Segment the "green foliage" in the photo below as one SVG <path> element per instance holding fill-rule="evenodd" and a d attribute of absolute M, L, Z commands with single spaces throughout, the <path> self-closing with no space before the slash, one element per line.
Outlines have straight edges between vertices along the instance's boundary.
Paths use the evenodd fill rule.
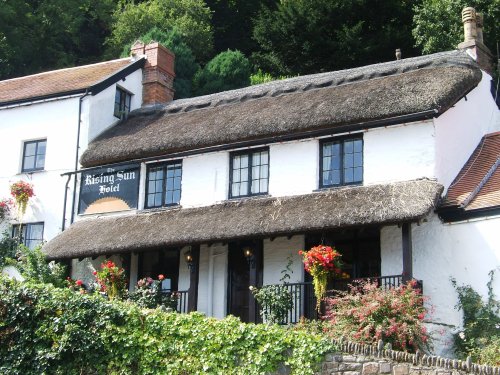
<path fill-rule="evenodd" d="M 328 323 L 326 327 L 331 334 L 338 337 L 343 336 L 352 341 L 368 344 L 375 344 L 381 339 L 386 343 L 390 343 L 395 350 L 409 350 L 424 349 L 428 347 L 430 338 L 423 323 L 426 312 L 424 305 L 424 300 L 420 292 L 416 287 L 416 281 L 412 281 L 407 284 L 387 290 L 380 288 L 376 283 L 362 282 L 352 285 L 349 292 L 345 293 L 340 292 L 338 297 L 326 299 L 326 313 L 325 318 Z"/>
<path fill-rule="evenodd" d="M 161 280 L 154 280 L 148 277 L 149 278 L 144 278 L 138 281 L 135 291 L 131 292 L 129 295 L 128 299 L 143 308 L 155 308 L 160 306 L 171 309 L 172 311 L 176 311 L 178 302 L 178 294 L 175 292 L 171 292 L 165 293 L 161 288 Z M 163 279 L 163 275 L 159 276 Z"/>
<path fill-rule="evenodd" d="M 209 61 L 206 66 L 195 75 L 194 80 L 194 87 L 197 95 L 204 95 L 248 86 L 250 83 L 251 66 L 249 61 L 241 52 L 228 50 L 219 54 Z"/>
<path fill-rule="evenodd" d="M 43 0 L 39 1 L 1 0 L 0 6 L 0 79 L 1 79 L 79 64 L 94 62 L 100 59 L 103 52 L 103 42 L 109 31 L 108 27 L 115 4 L 114 0 Z"/>
<path fill-rule="evenodd" d="M 0 241 L 0 269 L 8 263 L 9 261 L 14 259 L 16 255 L 17 244 L 16 240 L 12 238 L 7 231 L 4 232 Z"/>
<path fill-rule="evenodd" d="M 356 0 L 352 1 L 338 0 L 320 0 L 316 1 L 288 0 L 280 2 L 275 8 L 265 7 L 259 14 L 255 21 L 253 35 L 260 48 L 252 57 L 260 68 L 274 75 L 283 74 L 307 74 L 340 69 L 384 61 L 393 60 L 396 47 L 401 49 L 406 57 L 415 55 L 414 44 L 411 32 L 412 9 L 413 1 L 407 0 Z"/>
<path fill-rule="evenodd" d="M 181 33 L 175 28 L 166 32 L 155 27 L 148 32 L 137 39 L 146 44 L 152 41 L 156 41 L 170 49 L 175 55 L 175 72 L 176 76 L 174 81 L 175 99 L 187 98 L 192 96 L 192 81 L 196 73 L 201 67 L 196 63 L 195 58 L 191 50 L 183 40 Z M 121 57 L 127 57 L 130 53 L 131 44 L 127 44 L 124 48 Z"/>
<path fill-rule="evenodd" d="M 230 374 L 261 374 L 276 370 L 281 362 L 289 365 L 295 374 L 313 374 L 317 363 L 321 361 L 323 354 L 333 349 L 329 341 L 319 336 L 300 331 L 289 330 L 276 326 L 245 324 L 233 317 L 220 320 L 205 317 L 198 313 L 187 314 L 165 313 L 159 309 L 143 310 L 133 304 L 117 301 L 108 301 L 96 295 L 84 295 L 46 285 L 30 285 L 0 278 L 0 373 L 19 374 L 185 374 L 219 373 Z"/>
<path fill-rule="evenodd" d="M 66 268 L 61 264 L 54 262 L 47 262 L 45 255 L 41 250 L 41 246 L 39 246 L 34 249 L 30 249 L 22 245 L 18 245 L 17 250 L 17 256 L 18 260 L 15 265 L 19 270 L 21 274 L 25 279 L 27 281 L 35 283 L 51 284 L 57 287 L 63 287 L 66 285 L 65 280 Z"/>
<path fill-rule="evenodd" d="M 202 0 L 149 0 L 141 2 L 129 0 L 115 10 L 111 36 L 107 41 L 112 56 L 120 52 L 124 45 L 130 44 L 156 27 L 160 30 L 167 33 L 171 30 L 175 29 L 181 34 L 184 41 L 191 50 L 198 61 L 207 61 L 211 55 L 213 48 L 213 36 L 211 24 L 211 11 Z"/>
<path fill-rule="evenodd" d="M 500 365 L 500 346 L 498 345 L 500 342 L 500 301 L 496 300 L 493 291 L 493 284 L 494 270 L 489 273 L 490 279 L 487 285 L 488 291 L 487 301 L 485 303 L 480 295 L 469 285 L 458 286 L 453 278 L 452 282 L 457 292 L 459 301 L 455 308 L 463 311 L 463 330 L 454 335 L 454 349 L 456 353 L 463 358 L 470 355 L 474 361 L 486 364 L 495 365 Z"/>
<path fill-rule="evenodd" d="M 217 53 L 225 51 L 229 49 L 233 50 L 238 49 L 247 56 L 256 50 L 258 46 L 252 38 L 253 20 L 257 15 L 262 5 L 271 6 L 277 2 L 273 0 L 206 0 L 206 3 L 213 12 L 212 23 L 214 31 L 214 39 L 215 49 Z"/>
<path fill-rule="evenodd" d="M 288 76 L 282 75 L 275 77 L 268 73 L 264 73 L 261 69 L 258 69 L 256 73 L 250 75 L 250 84 L 253 85 L 261 84 L 277 80 L 281 80 L 291 78 L 294 76 Z"/>
<path fill-rule="evenodd" d="M 286 320 L 287 315 L 293 307 L 292 293 L 288 289 L 286 285 L 291 277 L 293 260 L 290 255 L 287 259 L 287 264 L 284 270 L 281 271 L 282 276 L 280 279 L 280 283 L 285 283 L 278 285 L 268 285 L 258 288 L 251 286 L 250 289 L 259 306 L 262 319 L 267 323 L 272 324 L 284 324 Z"/>
<path fill-rule="evenodd" d="M 127 285 L 127 281 L 125 271 L 123 268 L 119 267 L 113 262 L 110 260 L 102 263 L 100 270 L 94 272 L 98 285 L 100 286 L 101 292 L 105 292 L 109 299 L 121 299 L 126 295 L 127 291 L 126 287 Z"/>
<path fill-rule="evenodd" d="M 483 31 L 485 44 L 495 52 L 495 47 L 500 39 L 500 25 L 498 21 L 500 18 L 500 0 L 423 0 L 414 7 L 413 32 L 417 45 L 421 47 L 424 53 L 432 53 L 447 50 L 451 50 L 456 49 L 457 45 L 463 41 L 463 25 L 461 19 L 461 12 L 464 7 L 473 6 L 477 12 L 483 12 L 484 18 L 484 27 Z"/>

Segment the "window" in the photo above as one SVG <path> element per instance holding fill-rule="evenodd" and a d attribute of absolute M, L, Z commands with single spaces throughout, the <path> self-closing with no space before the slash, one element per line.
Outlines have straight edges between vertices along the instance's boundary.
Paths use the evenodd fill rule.
<path fill-rule="evenodd" d="M 125 119 L 130 111 L 131 98 L 131 94 L 123 89 L 117 87 L 115 95 L 114 116 L 121 119 Z"/>
<path fill-rule="evenodd" d="M 165 163 L 152 165 L 148 166 L 147 175 L 146 207 L 149 208 L 175 205 L 179 204 L 181 195 L 182 163 L 179 161 Z"/>
<path fill-rule="evenodd" d="M 354 184 L 358 184 L 362 182 L 363 174 L 363 142 L 361 137 L 337 139 L 329 140 L 321 142 L 320 151 L 320 187 L 327 187 Z"/>
<path fill-rule="evenodd" d="M 43 170 L 45 165 L 46 144 L 46 140 L 38 140 L 32 141 L 24 142 L 23 158 L 22 168 L 22 172 L 29 172 L 39 170 Z"/>
<path fill-rule="evenodd" d="M 269 149 L 260 149 L 243 152 L 239 152 L 231 154 L 231 163 L 230 168 L 231 172 L 230 187 L 230 198 L 251 196 L 254 195 L 267 194 L 268 190 L 269 172 Z"/>
<path fill-rule="evenodd" d="M 33 249 L 39 245 L 42 244 L 43 240 L 44 223 L 43 222 L 39 223 L 22 224 L 21 229 L 21 233 L 19 233 L 19 225 L 14 225 L 12 229 L 12 237 L 15 239 L 20 237 L 20 243 L 24 244 L 27 248 Z"/>

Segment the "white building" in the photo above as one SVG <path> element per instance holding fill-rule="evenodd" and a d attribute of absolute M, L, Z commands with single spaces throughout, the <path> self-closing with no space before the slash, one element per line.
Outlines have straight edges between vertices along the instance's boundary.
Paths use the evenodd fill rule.
<path fill-rule="evenodd" d="M 62 179 L 61 174 L 74 171 L 80 167 L 78 160 L 88 143 L 109 127 L 114 125 L 130 111 L 138 108 L 143 104 L 142 91 L 143 72 L 158 70 L 156 59 L 159 50 L 168 55 L 166 59 L 174 60 L 171 53 L 158 45 L 149 45 L 147 51 L 136 51 L 135 57 L 126 58 L 89 65 L 47 72 L 8 80 L 0 81 L 0 138 L 3 142 L 0 152 L 0 199 L 10 197 L 9 185 L 22 179 L 33 184 L 35 194 L 23 219 L 23 240 L 26 245 L 33 247 L 54 237 L 73 221 L 72 211 L 76 201 L 75 188 L 76 182 L 72 174 Z M 146 98 L 151 105 L 162 98 Z M 148 84 L 164 84 L 150 79 Z M 10 224 L 17 224 L 15 215 Z M 166 72 L 172 76 L 174 72 Z"/>
<path fill-rule="evenodd" d="M 50 259 L 72 259 L 72 276 L 90 283 L 93 270 L 108 256 L 127 269 L 131 287 L 140 277 L 166 275 L 169 289 L 183 291 L 182 310 L 197 310 L 219 318 L 233 313 L 246 321 L 257 320 L 256 305 L 247 287 L 278 283 L 289 256 L 294 260 L 292 280 L 294 290 L 302 292 L 291 312 L 290 322 L 313 311 L 309 278 L 304 272 L 298 251 L 321 243 L 333 245 L 343 254 L 344 269 L 352 278 L 377 277 L 382 286 L 398 284 L 411 277 L 421 281 L 435 312 L 427 318 L 432 329 L 445 331 L 436 344 L 436 353 L 445 354 L 451 334 L 461 323 L 461 313 L 453 308 L 458 300 L 450 279 L 470 285 L 485 295 L 489 271 L 500 266 L 500 241 L 496 232 L 500 225 L 499 110 L 491 94 L 487 51 L 480 40 L 468 40 L 461 50 L 367 66 L 348 70 L 305 76 L 196 98 L 170 101 L 172 84 L 173 61 L 168 53 L 157 60 L 158 70 L 142 72 L 144 107 L 131 112 L 127 119 L 114 124 L 112 113 L 104 114 L 113 103 L 116 85 L 133 81 L 137 87 L 142 77 L 139 69 L 107 86 L 109 103 L 90 109 L 101 93 L 82 98 L 81 152 L 77 184 L 78 204 L 68 206 L 65 218 L 75 217 L 75 222 L 43 247 Z M 4 179 L 8 181 L 22 171 L 23 149 L 27 142 L 47 139 L 47 172 L 30 174 L 36 186 L 46 186 L 46 196 L 41 190 L 27 220 L 52 222 L 46 240 L 56 234 L 61 228 L 65 182 L 58 174 L 75 170 L 79 96 L 69 99 L 77 109 L 61 121 L 62 108 L 55 111 L 40 133 L 16 130 L 29 122 L 8 113 L 58 105 L 59 101 L 0 109 L 0 127 L 11 131 L 8 156 L 16 155 L 17 163 L 9 163 Z M 56 211 L 53 220 L 38 216 L 37 206 L 42 204 Z M 146 53 L 150 64 L 155 55 L 147 53 L 148 46 L 137 45 L 136 54 Z M 131 109 L 139 107 L 141 92 L 133 91 Z M 59 153 L 50 157 L 51 142 L 60 142 Z M 46 175 L 54 177 L 53 184 L 34 181 Z M 163 79 L 161 87 L 149 84 L 153 78 Z M 42 117 L 32 114 L 31 128 Z M 342 287 L 346 281 L 333 281 L 332 287 Z M 500 294 L 499 278 L 495 279 L 494 290 Z M 59 131 L 48 133 L 57 122 Z M 153 102 L 166 102 L 161 105 L 147 105 Z"/>

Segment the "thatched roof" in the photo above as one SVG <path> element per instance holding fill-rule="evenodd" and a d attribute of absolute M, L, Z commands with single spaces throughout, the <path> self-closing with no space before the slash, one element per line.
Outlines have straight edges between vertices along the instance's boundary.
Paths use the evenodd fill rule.
<path fill-rule="evenodd" d="M 348 187 L 304 195 L 282 198 L 262 198 L 232 201 L 201 208 L 172 209 L 121 216 L 94 217 L 74 223 L 66 230 L 46 244 L 43 248 L 49 259 L 66 258 L 75 258 L 134 251 L 140 251 L 160 247 L 207 243 L 257 237 L 267 237 L 336 228 L 376 224 L 387 224 L 418 220 L 426 216 L 433 208 L 442 191 L 442 185 L 426 179 L 380 185 Z"/>
<path fill-rule="evenodd" d="M 140 158 L 161 156 L 179 152 L 255 140 L 264 140 L 283 135 L 298 134 L 325 129 L 334 133 L 352 125 L 430 111 L 441 113 L 449 108 L 480 82 L 481 71 L 473 60 L 462 51 L 448 52 L 334 72 L 299 77 L 201 97 L 174 101 L 164 106 L 140 109 L 132 113 L 128 120 L 109 129 L 91 143 L 80 159 L 82 166 L 88 167 Z"/>

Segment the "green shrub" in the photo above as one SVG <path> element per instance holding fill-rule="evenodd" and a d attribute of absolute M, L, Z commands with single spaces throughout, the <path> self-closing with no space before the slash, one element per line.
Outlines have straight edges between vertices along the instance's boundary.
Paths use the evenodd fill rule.
<path fill-rule="evenodd" d="M 464 359 L 470 355 L 473 360 L 480 363 L 500 366 L 500 301 L 496 300 L 493 291 L 493 281 L 494 271 L 489 272 L 490 279 L 487 285 L 488 289 L 488 295 L 486 303 L 481 297 L 470 285 L 457 286 L 456 280 L 452 279 L 452 283 L 457 291 L 459 301 L 455 308 L 463 311 L 463 329 L 454 335 L 454 349 L 456 354 Z"/>
<path fill-rule="evenodd" d="M 4 232 L 0 241 L 0 268 L 6 265 L 9 261 L 14 259 L 16 255 L 17 243 L 15 239 L 11 238 L 8 232 Z"/>
<path fill-rule="evenodd" d="M 160 274 L 157 281 L 149 277 L 145 278 L 139 280 L 134 291 L 129 294 L 128 299 L 143 308 L 154 308 L 162 306 L 170 309 L 173 311 L 177 310 L 179 295 L 175 292 L 165 292 L 161 287 L 161 283 L 164 278 L 164 275 Z"/>
<path fill-rule="evenodd" d="M 45 254 L 41 250 L 41 245 L 33 249 L 30 249 L 23 245 L 17 245 L 17 261 L 15 265 L 19 270 L 22 276 L 28 281 L 35 283 L 40 283 L 51 284 L 57 287 L 65 287 L 66 285 L 65 279 L 66 267 L 59 263 L 53 261 L 47 262 Z"/>
<path fill-rule="evenodd" d="M 250 82 L 251 65 L 248 59 L 239 51 L 234 51 L 228 50 L 228 51 L 220 53 L 207 63 L 207 65 L 195 75 L 194 82 L 195 94 L 202 95 L 225 91 L 249 86 Z"/>
<path fill-rule="evenodd" d="M 199 313 L 186 314 L 166 313 L 159 309 L 147 310 L 130 303 L 106 300 L 97 295 L 85 295 L 47 285 L 31 285 L 0 278 L 0 373 L 19 374 L 207 374 L 260 374 L 276 370 L 280 363 L 285 363 L 297 374 L 313 374 L 315 365 L 321 361 L 323 354 L 333 349 L 331 343 L 323 337 L 302 331 L 289 330 L 278 326 L 245 324 L 233 317 L 220 320 L 206 317 Z"/>
<path fill-rule="evenodd" d="M 325 328 L 332 334 L 338 337 L 343 336 L 352 341 L 368 344 L 373 344 L 381 339 L 386 343 L 390 343 L 395 350 L 407 350 L 426 349 L 429 344 L 429 337 L 423 323 L 426 312 L 424 305 L 424 300 L 414 281 L 410 281 L 408 284 L 387 290 L 382 289 L 375 283 L 363 282 L 350 286 L 350 291 L 346 293 L 339 292 L 340 296 L 326 299 L 326 305 L 327 313 L 325 317 L 328 323 Z"/>

